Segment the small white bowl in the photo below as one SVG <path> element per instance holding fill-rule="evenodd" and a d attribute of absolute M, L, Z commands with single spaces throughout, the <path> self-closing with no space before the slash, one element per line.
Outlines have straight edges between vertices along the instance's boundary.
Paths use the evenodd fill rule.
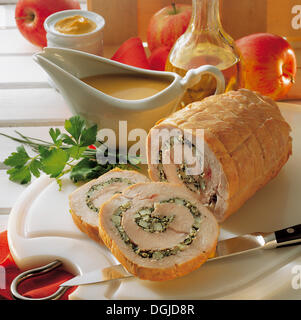
<path fill-rule="evenodd" d="M 105 21 L 103 17 L 93 12 L 84 10 L 66 10 L 58 12 L 51 15 L 45 20 L 44 25 L 45 31 L 46 29 L 47 45 L 49 47 L 58 47 L 72 49 L 82 51 L 100 56 L 104 55 L 103 54 L 103 28 L 105 24 Z M 97 27 L 91 32 L 82 34 L 65 34 L 58 32 L 55 28 L 56 23 L 61 20 L 67 17 L 73 16 L 76 15 L 80 15 L 85 17 L 95 22 Z"/>

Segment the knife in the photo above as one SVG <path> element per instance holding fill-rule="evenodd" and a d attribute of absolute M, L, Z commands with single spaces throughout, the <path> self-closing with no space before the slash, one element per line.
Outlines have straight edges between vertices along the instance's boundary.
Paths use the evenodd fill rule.
<path fill-rule="evenodd" d="M 301 224 L 273 232 L 267 233 L 257 232 L 231 238 L 224 240 L 218 241 L 216 249 L 215 255 L 206 261 L 213 261 L 219 259 L 246 253 L 261 249 L 270 249 L 287 246 L 295 245 L 301 242 Z M 75 277 L 61 284 L 59 289 L 53 294 L 47 297 L 39 298 L 40 299 L 26 297 L 20 294 L 17 289 L 18 285 L 24 280 L 50 271 L 62 265 L 62 261 L 56 260 L 47 265 L 26 271 L 18 275 L 12 282 L 10 290 L 12 295 L 15 299 L 30 300 L 55 300 L 62 296 L 69 287 L 99 283 L 104 283 L 115 280 L 120 280 L 128 278 L 135 278 L 120 264 L 119 264 L 102 269 L 98 269 Z"/>
<path fill-rule="evenodd" d="M 293 245 L 301 243 L 301 224 L 273 232 L 267 233 L 256 232 L 219 241 L 216 248 L 215 256 L 206 261 L 211 261 L 245 253 L 261 249 L 271 249 L 280 247 Z M 61 284 L 60 287 L 66 287 L 91 284 L 96 283 L 102 283 L 114 280 L 120 280 L 135 277 L 127 271 L 121 264 L 119 264 L 100 270 L 95 270 L 75 277 Z"/>

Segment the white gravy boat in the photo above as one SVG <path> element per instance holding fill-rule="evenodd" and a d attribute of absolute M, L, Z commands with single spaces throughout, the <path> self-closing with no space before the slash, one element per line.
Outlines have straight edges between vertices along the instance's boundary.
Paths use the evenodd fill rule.
<path fill-rule="evenodd" d="M 114 130 L 116 135 L 118 145 L 119 127 L 119 121 L 127 121 L 127 131 L 138 128 L 144 129 L 147 132 L 160 119 L 166 117 L 170 114 L 175 111 L 186 89 L 198 83 L 202 75 L 206 73 L 212 74 L 217 80 L 217 88 L 215 94 L 223 93 L 225 88 L 225 83 L 223 75 L 219 69 L 213 66 L 208 65 L 202 66 L 196 69 L 189 70 L 183 79 L 177 73 L 147 70 L 126 65 L 98 56 L 79 51 L 62 48 L 53 48 L 47 47 L 41 52 L 34 55 L 34 59 L 47 73 L 68 104 L 73 114 L 77 114 L 81 116 L 89 123 L 96 123 L 100 129 L 110 129 Z M 169 80 L 170 85 L 155 95 L 139 100 L 125 100 L 116 98 L 106 94 L 88 85 L 79 79 L 95 75 L 103 75 L 105 74 L 127 74 Z"/>

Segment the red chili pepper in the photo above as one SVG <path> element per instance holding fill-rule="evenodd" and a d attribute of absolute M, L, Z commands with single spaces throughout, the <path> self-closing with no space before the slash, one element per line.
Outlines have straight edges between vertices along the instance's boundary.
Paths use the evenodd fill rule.
<path fill-rule="evenodd" d="M 97 150 L 95 149 L 97 148 L 93 145 L 88 146 L 89 149 Z"/>

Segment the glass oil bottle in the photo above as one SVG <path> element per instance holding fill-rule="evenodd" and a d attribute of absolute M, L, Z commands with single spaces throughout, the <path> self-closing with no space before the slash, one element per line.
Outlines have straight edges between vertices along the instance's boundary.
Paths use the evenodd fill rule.
<path fill-rule="evenodd" d="M 213 65 L 220 69 L 224 75 L 226 83 L 226 91 L 238 89 L 240 79 L 240 73 L 239 66 L 240 60 L 235 47 L 234 41 L 224 30 L 221 24 L 219 12 L 219 0 L 193 0 L 193 8 L 191 20 L 186 32 L 177 40 L 172 49 L 167 60 L 165 70 L 176 72 L 183 77 L 189 69 L 196 68 L 202 65 L 208 64 Z M 204 75 L 198 84 L 186 91 L 181 103 L 182 107 L 194 101 L 200 100 L 215 93 L 216 87 L 216 79 L 209 75 Z"/>

